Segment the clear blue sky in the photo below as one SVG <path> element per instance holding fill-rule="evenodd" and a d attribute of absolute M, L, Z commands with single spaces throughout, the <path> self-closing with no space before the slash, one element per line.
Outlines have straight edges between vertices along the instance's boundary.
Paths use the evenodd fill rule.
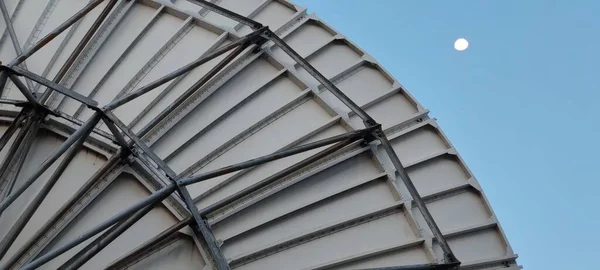
<path fill-rule="evenodd" d="M 307 7 L 378 60 L 432 113 L 482 185 L 516 253 L 520 255 L 518 262 L 528 270 L 569 269 L 594 269 L 600 256 L 600 168 L 600 1 L 560 1 L 556 0 L 534 1 L 438 1 L 350 0 L 295 0 L 298 4 Z M 466 51 L 458 52 L 453 49 L 453 41 L 461 36 L 471 43 Z"/>

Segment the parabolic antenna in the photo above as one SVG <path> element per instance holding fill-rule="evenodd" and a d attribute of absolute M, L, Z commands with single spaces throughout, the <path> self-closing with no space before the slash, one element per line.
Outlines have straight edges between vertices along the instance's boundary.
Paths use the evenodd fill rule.
<path fill-rule="evenodd" d="M 459 263 L 463 269 L 519 269 L 513 252 L 477 181 L 427 111 L 370 56 L 326 24 L 293 3 L 277 0 L 147 1 L 105 0 L 1 0 L 3 34 L 0 39 L 2 124 L 0 177 L 0 265 L 2 269 L 349 269 L 388 267 L 395 269 L 454 269 Z"/>

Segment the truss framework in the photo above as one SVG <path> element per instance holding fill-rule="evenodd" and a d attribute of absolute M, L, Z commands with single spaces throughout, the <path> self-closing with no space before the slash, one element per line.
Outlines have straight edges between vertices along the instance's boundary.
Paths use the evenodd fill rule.
<path fill-rule="evenodd" d="M 61 269 L 77 269 L 150 211 L 154 206 L 171 196 L 182 201 L 189 212 L 188 217 L 155 237 L 119 261 L 123 262 L 140 256 L 162 242 L 171 241 L 183 227 L 189 226 L 210 252 L 214 266 L 219 269 L 229 269 L 230 265 L 224 257 L 206 219 L 206 215 L 269 184 L 266 180 L 261 184 L 204 209 L 198 209 L 185 186 L 325 146 L 329 147 L 308 159 L 278 173 L 283 176 L 294 172 L 355 142 L 367 144 L 375 140 L 380 142 L 440 246 L 446 261 L 441 264 L 402 266 L 383 269 L 456 269 L 460 265 L 383 131 L 378 123 L 308 62 L 266 26 L 207 1 L 199 0 L 188 0 L 209 10 L 251 27 L 253 32 L 194 61 L 130 93 L 119 96 L 103 107 L 97 107 L 99 103 L 60 84 L 66 73 L 118 1 L 110 0 L 76 47 L 53 80 L 49 80 L 28 70 L 25 63 L 28 58 L 99 5 L 105 0 L 94 0 L 27 50 L 21 51 L 4 2 L 0 3 L 9 34 L 19 56 L 7 64 L 0 66 L 0 90 L 9 79 L 26 98 L 26 102 L 0 100 L 6 104 L 12 104 L 23 108 L 0 139 L 0 151 L 20 128 L 4 162 L 0 166 L 1 184 L 8 188 L 1 192 L 0 215 L 18 198 L 51 166 L 61 157 L 63 157 L 53 174 L 0 243 L 0 258 L 4 256 L 77 152 L 100 121 L 104 122 L 112 134 L 110 138 L 120 145 L 118 153 L 96 175 L 103 174 L 115 163 L 131 160 L 145 170 L 148 176 L 170 182 L 149 196 L 97 225 L 70 242 L 30 260 L 22 269 L 35 269 L 98 234 L 104 231 L 101 235 L 62 265 Z M 309 143 L 190 177 L 186 177 L 183 173 L 178 175 L 139 138 L 148 130 L 136 134 L 117 118 L 111 111 L 202 65 L 222 55 L 228 54 L 200 80 L 195 87 L 203 85 L 251 45 L 260 48 L 265 42 L 272 42 L 295 61 L 363 121 L 366 128 Z M 69 119 L 63 114 L 50 108 L 46 103 L 53 91 L 73 99 L 93 110 L 94 114 L 84 123 L 31 174 L 24 183 L 13 191 L 12 187 L 40 125 L 48 115 Z M 36 93 L 31 80 L 48 87 L 44 93 Z M 155 124 L 169 114 L 168 109 L 157 118 Z M 26 79 L 24 84 L 19 77 Z"/>

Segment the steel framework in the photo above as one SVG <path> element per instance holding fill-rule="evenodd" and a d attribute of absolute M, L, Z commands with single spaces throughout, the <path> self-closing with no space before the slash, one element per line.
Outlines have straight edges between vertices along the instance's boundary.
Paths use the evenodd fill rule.
<path fill-rule="evenodd" d="M 0 139 L 0 151 L 13 136 L 15 141 L 7 153 L 7 157 L 0 167 L 1 184 L 6 187 L 3 191 L 0 204 L 0 215 L 32 185 L 49 168 L 62 157 L 50 178 L 0 242 L 0 259 L 4 256 L 76 154 L 92 133 L 97 133 L 120 145 L 120 150 L 92 178 L 96 178 L 109 171 L 114 164 L 128 162 L 141 169 L 155 181 L 168 183 L 146 198 L 123 210 L 67 243 L 30 259 L 21 269 L 35 269 L 93 237 L 99 235 L 62 265 L 60 269 L 76 269 L 80 267 L 148 213 L 155 206 L 168 198 L 181 202 L 188 212 L 188 217 L 163 232 L 120 260 L 122 262 L 134 259 L 161 243 L 174 239 L 182 228 L 189 226 L 196 238 L 210 254 L 213 266 L 219 269 L 230 269 L 232 262 L 227 262 L 205 216 L 270 184 L 276 179 L 293 173 L 356 142 L 365 145 L 377 140 L 381 145 L 443 252 L 445 260 L 438 264 L 402 266 L 381 269 L 458 269 L 460 263 L 439 228 L 389 141 L 381 125 L 267 26 L 208 1 L 198 0 L 190 1 L 211 11 L 250 27 L 253 31 L 249 34 L 210 52 L 130 93 L 119 95 L 106 105 L 99 107 L 98 102 L 61 84 L 67 72 L 117 4 L 117 0 L 106 0 L 108 2 L 52 80 L 28 70 L 25 61 L 103 2 L 104 0 L 94 0 L 25 51 L 22 52 L 4 2 L 0 0 L 0 5 L 9 35 L 19 56 L 7 64 L 1 66 L 0 82 L 3 86 L 9 79 L 28 100 L 23 102 L 3 99 L 1 103 L 14 105 L 22 108 Z M 251 47 L 257 51 L 268 41 L 282 50 L 363 121 L 365 128 L 340 135 L 280 150 L 271 154 L 191 176 L 184 173 L 176 174 L 141 138 L 176 107 L 222 70 L 244 51 Z M 322 147 L 328 147 L 307 159 L 279 172 L 276 176 L 208 207 L 199 210 L 186 186 Z M 137 134 L 111 112 L 206 63 L 226 55 L 169 108 L 165 110 Z M 39 128 L 50 115 L 78 123 L 79 127 L 31 174 L 23 184 L 13 189 L 13 184 Z M 77 101 L 95 112 L 86 122 L 80 123 L 48 105 L 48 99 L 55 92 Z M 94 129 L 101 121 L 110 130 L 110 135 Z M 43 92 L 36 92 L 32 81 L 44 86 L 48 89 Z M 8 260 L 8 266 L 13 265 L 22 254 L 17 254 Z M 118 268 L 118 262 L 109 267 Z"/>

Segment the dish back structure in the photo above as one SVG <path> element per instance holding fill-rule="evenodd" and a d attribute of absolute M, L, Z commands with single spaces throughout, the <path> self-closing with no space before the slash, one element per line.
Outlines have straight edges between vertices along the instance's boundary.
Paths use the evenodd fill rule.
<path fill-rule="evenodd" d="M 0 268 L 10 269 L 459 269 L 520 269 L 513 252 L 478 183 L 429 113 L 377 62 L 349 40 L 303 8 L 284 0 L 179 0 L 175 1 L 125 0 L 0 0 L 3 33 L 0 39 L 1 132 L 0 143 Z"/>

